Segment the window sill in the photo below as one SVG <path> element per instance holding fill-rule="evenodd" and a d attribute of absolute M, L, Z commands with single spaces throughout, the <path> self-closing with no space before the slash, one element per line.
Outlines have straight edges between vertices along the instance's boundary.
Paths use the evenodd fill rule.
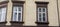
<path fill-rule="evenodd" d="M 10 21 L 11 25 L 14 26 L 23 26 L 23 23 L 25 22 L 14 21 Z"/>
<path fill-rule="evenodd" d="M 10 23 L 19 23 L 23 24 L 25 22 L 14 21 L 10 21 Z"/>
<path fill-rule="evenodd" d="M 34 23 L 41 24 L 49 24 L 49 22 L 36 22 Z"/>
<path fill-rule="evenodd" d="M 8 22 L 6 21 L 4 22 L 0 22 L 0 24 L 6 24 Z"/>

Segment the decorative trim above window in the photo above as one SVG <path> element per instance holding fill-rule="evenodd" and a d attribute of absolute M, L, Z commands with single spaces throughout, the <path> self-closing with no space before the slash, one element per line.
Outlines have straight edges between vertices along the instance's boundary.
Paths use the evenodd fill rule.
<path fill-rule="evenodd" d="M 11 0 L 14 1 L 26 1 L 24 0 Z"/>
<path fill-rule="evenodd" d="M 4 0 L 0 2 L 0 6 L 2 4 L 8 3 L 10 1 L 8 0 Z"/>
<path fill-rule="evenodd" d="M 36 12 L 37 19 L 36 23 L 39 24 L 49 24 L 48 19 L 48 11 L 47 6 L 49 2 L 35 2 L 37 7 Z"/>
<path fill-rule="evenodd" d="M 18 0 L 12 0 L 13 3 L 24 3 L 26 1 Z"/>

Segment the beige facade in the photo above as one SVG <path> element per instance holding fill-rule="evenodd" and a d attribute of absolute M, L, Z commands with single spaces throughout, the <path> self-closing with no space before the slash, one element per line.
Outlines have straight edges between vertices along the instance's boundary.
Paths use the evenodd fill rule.
<path fill-rule="evenodd" d="M 60 0 L 58 0 L 58 4 L 59 16 L 59 24 L 60 22 L 60 1 L 59 3 Z"/>
<path fill-rule="evenodd" d="M 59 22 L 60 16 L 60 0 L 58 0 L 58 6 L 59 10 L 59 14 L 58 16 L 57 5 L 57 0 L 23 0 L 21 1 L 25 1 L 24 5 L 23 18 L 24 24 L 22 25 L 27 26 L 37 26 L 36 22 L 35 24 L 36 20 L 36 2 L 35 4 L 36 1 L 43 2 L 49 2 L 48 7 L 48 16 L 49 26 L 59 26 L 59 24 L 60 20 Z M 8 4 L 7 8 L 8 6 L 7 13 L 7 17 L 6 21 L 7 19 L 7 24 L 5 25 L 11 25 L 10 20 L 11 22 L 12 14 L 12 4 L 13 6 L 12 0 L 9 0 Z M 19 1 L 21 0 L 17 0 Z"/>

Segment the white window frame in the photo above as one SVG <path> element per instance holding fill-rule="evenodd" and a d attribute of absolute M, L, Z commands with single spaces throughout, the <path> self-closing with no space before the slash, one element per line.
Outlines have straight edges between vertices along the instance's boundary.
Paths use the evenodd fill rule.
<path fill-rule="evenodd" d="M 6 7 L 4 7 L 0 8 L 1 13 L 0 11 L 1 17 L 0 18 L 0 22 L 5 22 L 6 20 Z"/>
<path fill-rule="evenodd" d="M 38 7 L 38 22 L 43 22 L 47 22 L 47 8 L 45 7 Z M 43 21 L 43 13 L 45 13 L 45 21 Z M 39 13 L 41 13 L 41 21 L 40 21 L 39 17 Z M 39 12 L 39 8 L 41 8 L 41 12 Z M 45 12 L 43 12 L 43 8 L 45 8 Z"/>
<path fill-rule="evenodd" d="M 13 6 L 13 21 L 20 21 L 18 19 L 18 13 L 21 13 L 20 23 L 22 20 L 22 6 Z M 17 18 L 15 20 L 14 18 L 14 14 L 17 13 Z M 17 7 L 17 11 L 14 11 L 14 7 L 16 9 Z M 21 8 L 21 11 L 18 10 L 18 8 Z"/>

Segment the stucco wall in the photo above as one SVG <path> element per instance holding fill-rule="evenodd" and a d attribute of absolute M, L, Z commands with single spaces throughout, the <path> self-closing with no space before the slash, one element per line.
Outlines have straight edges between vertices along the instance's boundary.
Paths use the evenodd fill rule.
<path fill-rule="evenodd" d="M 60 0 L 58 0 L 58 5 L 59 17 L 59 24 L 60 22 Z"/>
<path fill-rule="evenodd" d="M 9 2 L 7 8 L 7 17 L 6 21 L 7 19 L 7 24 L 5 25 L 12 25 L 10 23 L 12 16 L 11 18 L 12 12 L 12 4 L 11 0 L 9 0 Z"/>
<path fill-rule="evenodd" d="M 26 2 L 26 4 L 25 8 L 26 6 L 25 10 L 25 14 L 26 12 L 25 17 L 25 24 L 23 25 L 28 26 L 26 25 L 31 26 L 35 26 L 36 24 L 35 25 L 36 17 L 36 6 L 34 0 L 26 0 L 25 4 Z"/>
<path fill-rule="evenodd" d="M 57 7 L 57 3 L 56 0 L 49 0 L 48 11 L 48 17 L 50 24 L 49 22 L 49 26 L 59 26 L 58 19 Z"/>
<path fill-rule="evenodd" d="M 32 25 L 33 26 L 37 24 L 35 24 L 36 18 L 36 6 L 35 1 L 38 1 L 49 2 L 48 7 L 48 14 L 49 26 L 59 26 L 58 21 L 58 17 L 57 8 L 57 4 L 56 0 L 26 0 L 26 16 L 25 23 L 26 21 L 25 25 L 30 25 L 28 26 Z"/>

